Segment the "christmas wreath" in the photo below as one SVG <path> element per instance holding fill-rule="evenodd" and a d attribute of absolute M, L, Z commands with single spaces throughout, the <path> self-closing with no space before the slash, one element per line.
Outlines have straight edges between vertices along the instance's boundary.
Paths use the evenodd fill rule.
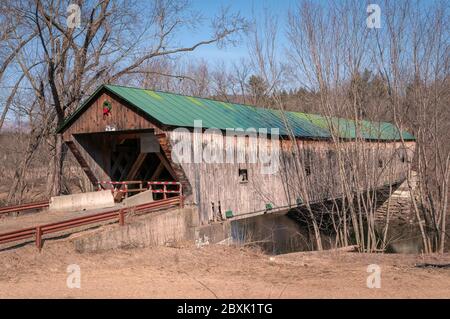
<path fill-rule="evenodd" d="M 103 104 L 103 115 L 106 116 L 110 115 L 112 106 L 110 102 L 108 101 L 104 101 Z"/>

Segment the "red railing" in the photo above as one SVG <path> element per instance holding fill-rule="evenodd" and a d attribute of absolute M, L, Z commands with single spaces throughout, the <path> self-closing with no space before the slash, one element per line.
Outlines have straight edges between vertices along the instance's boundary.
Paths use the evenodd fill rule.
<path fill-rule="evenodd" d="M 178 194 L 180 197 L 182 194 L 182 187 L 181 183 L 177 182 L 170 182 L 154 181 L 152 182 L 147 182 L 148 188 L 148 189 L 152 191 L 152 193 L 161 193 L 163 194 L 163 198 L 165 199 L 167 198 L 167 194 Z M 167 186 L 177 186 L 177 188 L 175 189 L 168 189 Z"/>
<path fill-rule="evenodd" d="M 18 212 L 27 210 L 45 208 L 49 206 L 49 201 L 42 201 L 38 202 L 23 204 L 12 206 L 0 207 L 0 215 L 14 212 Z"/>
<path fill-rule="evenodd" d="M 181 183 L 177 182 L 169 181 L 151 181 L 147 182 L 143 181 L 100 181 L 96 184 L 98 185 L 98 190 L 106 190 L 105 186 L 110 184 L 111 188 L 110 189 L 112 193 L 124 193 L 126 198 L 128 195 L 128 193 L 139 192 L 150 190 L 154 193 L 162 193 L 165 200 L 168 197 L 167 194 L 175 194 L 182 195 L 182 187 Z M 139 184 L 139 188 L 130 189 L 128 185 L 136 185 Z M 167 188 L 173 185 L 178 187 L 174 189 Z"/>
<path fill-rule="evenodd" d="M 54 233 L 73 228 L 105 221 L 117 219 L 117 220 L 122 227 L 125 223 L 125 216 L 131 212 L 142 213 L 171 207 L 180 205 L 183 208 L 183 200 L 182 196 L 179 196 L 139 205 L 129 208 L 122 208 L 96 214 L 48 224 L 40 225 L 6 233 L 0 235 L 0 244 L 13 242 L 34 237 L 37 249 L 41 250 L 42 246 L 42 236 L 46 234 Z"/>

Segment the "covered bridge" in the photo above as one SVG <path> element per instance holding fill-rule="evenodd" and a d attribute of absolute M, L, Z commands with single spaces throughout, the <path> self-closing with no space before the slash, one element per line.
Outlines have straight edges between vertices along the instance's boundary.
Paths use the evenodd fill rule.
<path fill-rule="evenodd" d="M 288 112 L 245 105 L 222 102 L 208 99 L 116 85 L 102 85 L 57 129 L 94 186 L 100 181 L 176 181 L 182 184 L 186 204 L 197 205 L 200 221 L 204 224 L 227 215 L 237 215 L 272 209 L 296 206 L 306 193 L 311 202 L 342 196 L 339 169 L 346 169 L 350 175 L 355 167 L 348 163 L 341 167 L 338 163 L 337 147 L 362 151 L 365 155 L 360 168 L 369 170 L 376 178 L 376 187 L 395 183 L 405 178 L 407 163 L 411 160 L 415 147 L 414 137 L 406 132 L 400 132 L 393 124 L 362 121 L 358 126 L 352 121 L 296 112 Z M 268 134 L 255 134 L 266 130 Z M 355 147 L 356 139 L 361 146 Z"/>

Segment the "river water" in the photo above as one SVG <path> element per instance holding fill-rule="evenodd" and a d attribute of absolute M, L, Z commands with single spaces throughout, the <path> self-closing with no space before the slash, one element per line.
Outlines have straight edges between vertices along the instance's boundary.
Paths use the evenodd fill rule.
<path fill-rule="evenodd" d="M 260 247 L 266 253 L 272 255 L 282 254 L 291 252 L 302 251 L 308 251 L 314 249 L 311 245 L 311 238 L 308 237 L 308 232 L 307 227 L 302 225 L 285 214 L 267 214 L 231 222 L 231 229 L 233 241 L 238 244 L 245 245 L 251 245 Z"/>
<path fill-rule="evenodd" d="M 313 250 L 314 237 L 310 237 L 307 226 L 303 225 L 286 214 L 278 214 L 272 213 L 235 221 L 231 222 L 231 230 L 234 243 L 242 245 L 251 245 L 260 247 L 266 253 L 270 255 L 275 255 L 301 251 L 308 251 Z M 420 235 L 417 225 L 402 223 L 404 224 L 392 224 L 389 229 L 388 234 L 388 244 L 386 249 L 386 253 L 420 253 L 422 250 L 422 244 Z M 322 243 L 325 249 L 330 249 L 334 242 L 333 238 L 329 235 L 322 233 Z M 448 247 L 449 241 L 446 242 Z"/>

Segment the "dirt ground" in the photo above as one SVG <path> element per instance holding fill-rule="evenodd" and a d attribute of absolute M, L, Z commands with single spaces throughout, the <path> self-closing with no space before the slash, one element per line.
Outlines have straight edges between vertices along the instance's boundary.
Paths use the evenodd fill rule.
<path fill-rule="evenodd" d="M 217 245 L 212 245 L 199 248 L 189 245 L 174 247 L 141 248 L 92 254 L 76 254 L 67 239 L 46 244 L 41 254 L 31 244 L 17 249 L 0 252 L 0 298 L 198 298 L 450 298 L 450 269 L 414 268 L 415 263 L 450 263 L 450 255 L 436 256 L 365 254 L 338 252 L 304 252 L 270 257 L 255 250 Z M 367 288 L 366 280 L 369 275 L 367 268 L 370 263 L 381 266 L 381 288 Z M 67 267 L 71 264 L 79 264 L 81 275 L 81 288 L 67 288 Z"/>

